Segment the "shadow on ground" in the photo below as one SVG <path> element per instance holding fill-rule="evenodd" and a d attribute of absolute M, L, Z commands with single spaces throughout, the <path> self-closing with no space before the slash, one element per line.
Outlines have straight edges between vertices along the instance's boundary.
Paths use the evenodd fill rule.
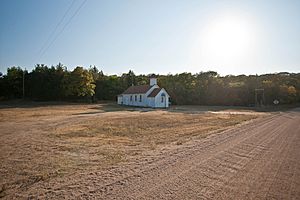
<path fill-rule="evenodd" d="M 286 111 L 294 108 L 299 107 L 299 105 L 277 106 L 252 107 L 230 106 L 210 106 L 188 105 L 174 105 L 166 109 L 156 108 L 137 107 L 127 106 L 121 106 L 113 102 L 109 102 L 111 103 L 100 104 L 96 105 L 97 106 L 90 108 L 95 110 L 97 111 L 82 113 L 80 114 L 94 114 L 108 112 L 124 111 L 135 112 L 150 112 L 159 110 L 178 113 L 182 113 L 195 114 L 210 112 L 273 112 Z"/>
<path fill-rule="evenodd" d="M 197 114 L 197 113 L 214 112 L 240 111 L 261 112 L 273 112 L 286 111 L 300 106 L 299 104 L 293 105 L 266 106 L 258 107 L 253 107 L 231 106 L 212 106 L 190 105 L 173 105 L 166 109 L 161 109 L 141 107 L 123 106 L 118 105 L 114 102 L 105 101 L 96 103 L 89 103 L 67 102 L 60 101 L 46 102 L 25 101 L 21 100 L 10 101 L 0 102 L 0 109 L 13 108 L 37 108 L 41 107 L 62 106 L 74 106 L 78 105 L 85 106 L 89 107 L 86 109 L 91 109 L 95 111 L 76 113 L 72 115 L 83 115 L 96 114 L 108 112 L 126 111 L 135 112 L 149 112 L 158 110 L 162 110 L 170 112 Z"/>
<path fill-rule="evenodd" d="M 190 112 L 188 113 L 211 112 L 228 112 L 232 111 L 249 112 L 273 112 L 286 111 L 300 106 L 300 105 L 292 105 L 272 106 L 253 107 L 233 106 L 207 106 L 189 105 L 185 105 L 175 106 L 175 105 L 168 109 L 171 112 L 181 112 L 185 113 Z"/>
<path fill-rule="evenodd" d="M 59 106 L 76 105 L 91 105 L 88 103 L 70 102 L 60 101 L 36 101 L 18 100 L 14 100 L 10 101 L 0 101 L 0 109 L 13 108 L 35 108 L 53 106 Z"/>

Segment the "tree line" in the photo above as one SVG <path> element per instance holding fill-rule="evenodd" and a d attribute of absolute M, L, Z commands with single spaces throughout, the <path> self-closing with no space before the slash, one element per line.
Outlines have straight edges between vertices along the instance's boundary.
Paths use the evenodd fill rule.
<path fill-rule="evenodd" d="M 284 72 L 280 73 L 257 75 L 235 75 L 220 76 L 217 72 L 209 71 L 208 72 L 171 74 L 165 75 L 157 75 L 159 85 L 167 90 L 171 97 L 172 104 L 220 105 L 229 105 L 246 106 L 253 105 L 258 101 L 268 105 L 273 104 L 276 99 L 282 104 L 300 103 L 300 73 L 290 73 Z M 127 73 L 120 75 L 106 75 L 95 66 L 91 66 L 87 69 L 83 67 L 77 67 L 70 72 L 66 67 L 60 63 L 58 65 L 49 67 L 43 64 L 37 64 L 31 72 L 26 71 L 19 67 L 9 67 L 5 76 L 0 72 L 0 100 L 5 100 L 23 98 L 23 80 L 24 82 L 24 93 L 26 99 L 42 101 L 76 101 L 81 100 L 85 101 L 108 100 L 116 100 L 116 96 L 120 94 L 130 86 L 135 85 L 149 84 L 149 75 L 137 75 L 131 70 Z"/>

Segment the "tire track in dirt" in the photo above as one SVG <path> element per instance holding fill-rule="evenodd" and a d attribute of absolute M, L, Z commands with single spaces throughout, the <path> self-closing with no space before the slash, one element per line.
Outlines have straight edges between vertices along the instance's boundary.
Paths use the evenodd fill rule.
<path fill-rule="evenodd" d="M 180 155 L 179 153 L 175 153 L 175 157 L 171 161 L 169 157 L 169 159 L 164 159 L 168 157 L 164 155 L 163 159 L 162 159 L 157 162 L 153 162 L 151 161 L 144 164 L 148 164 L 140 171 L 136 170 L 131 174 L 133 175 L 128 175 L 128 173 L 116 172 L 113 173 L 116 174 L 122 174 L 120 178 L 104 185 L 101 188 L 95 189 L 102 192 L 100 193 L 110 193 L 112 187 L 121 187 L 125 185 L 125 183 L 134 178 L 140 179 L 140 177 L 144 176 L 151 173 L 155 172 L 155 170 L 164 170 L 161 168 L 166 168 L 166 169 L 171 166 L 177 166 L 176 162 L 178 161 L 183 164 L 182 159 L 192 160 L 187 156 L 190 155 L 195 155 L 195 151 L 196 153 L 198 149 L 194 148 L 199 146 L 194 146 L 190 147 L 187 147 L 189 148 L 180 151 Z M 207 147 L 214 145 L 209 143 L 208 145 L 200 148 L 201 149 L 207 149 Z M 135 186 L 135 191 L 139 185 L 138 183 L 136 188 Z M 156 184 L 155 180 L 153 180 L 154 184 Z M 101 177 L 105 177 L 105 174 L 104 176 Z M 125 174 L 126 176 L 123 175 Z"/>
<path fill-rule="evenodd" d="M 199 150 L 197 149 L 204 150 L 215 145 L 215 142 L 211 143 L 211 140 L 207 140 L 206 144 L 202 146 L 197 145 L 194 144 L 184 148 L 176 149 L 176 151 L 167 152 L 166 156 L 164 154 L 156 156 L 149 156 L 145 159 L 132 162 L 120 169 L 119 168 L 115 169 L 102 173 L 96 175 L 102 177 L 101 184 L 99 185 L 98 181 L 95 177 L 95 174 L 89 175 L 84 174 L 85 178 L 88 177 L 89 181 L 87 182 L 96 182 L 97 186 L 95 190 L 91 191 L 93 194 L 98 192 L 105 193 L 111 191 L 112 187 L 120 186 L 120 187 L 125 185 L 125 183 L 132 179 L 136 178 L 140 179 L 140 177 L 151 173 L 155 170 L 164 170 L 161 168 L 167 168 L 171 165 L 176 165 L 177 161 L 182 163 L 182 159 L 190 160 L 188 156 L 191 155 L 193 156 Z M 64 188 L 73 187 L 72 185 L 77 185 L 72 183 L 73 179 L 64 186 Z M 227 138 L 222 134 L 216 138 L 222 139 L 218 142 L 221 142 Z M 227 135 L 228 138 L 232 137 L 232 135 Z M 116 177 L 113 175 L 118 175 Z M 76 180 L 78 179 L 74 178 Z"/>
<path fill-rule="evenodd" d="M 181 191 L 179 198 L 186 198 L 188 194 L 190 198 L 195 198 L 199 197 L 198 194 L 209 197 L 211 194 L 204 194 L 209 190 L 214 189 L 219 185 L 223 184 L 229 176 L 231 174 L 239 170 L 248 163 L 251 156 L 246 159 L 243 155 L 243 157 L 237 157 L 236 161 L 232 162 L 233 159 L 231 155 L 231 151 L 237 146 L 232 147 L 234 148 L 229 148 L 226 150 L 219 152 L 218 155 L 212 156 L 203 162 L 197 165 L 192 166 L 192 167 L 187 169 L 184 174 L 181 174 L 181 176 L 188 177 L 190 178 L 185 178 L 177 177 L 181 183 L 176 185 L 180 185 L 183 187 L 176 189 Z M 193 183 L 197 182 L 200 177 L 201 179 L 201 185 L 203 189 L 196 192 L 197 196 L 192 196 L 190 191 L 188 191 L 192 188 Z M 246 154 L 249 155 L 257 149 L 253 148 Z M 268 137 L 268 135 L 264 137 L 264 138 L 260 144 L 263 144 Z M 204 173 L 208 171 L 207 169 L 214 169 L 212 173 Z M 247 138 L 238 143 L 244 142 Z M 170 187 L 165 183 L 166 188 Z M 155 198 L 159 198 L 159 196 L 155 196 Z M 171 195 L 170 198 L 174 198 Z M 191 185 L 188 183 L 192 183 Z M 259 154 L 260 152 L 256 153 Z M 197 176 L 194 175 L 197 174 Z M 175 197 L 178 198 L 178 196 Z"/>
<path fill-rule="evenodd" d="M 170 160 L 173 162 L 169 163 L 163 163 L 163 165 L 162 166 L 167 169 L 171 169 L 171 172 L 166 176 L 168 177 L 173 173 L 173 169 L 170 168 L 170 164 L 172 166 L 178 167 L 177 168 L 181 166 L 178 166 L 177 162 L 181 162 L 179 164 L 183 165 L 181 168 L 184 170 L 186 168 L 187 162 L 193 162 L 198 159 L 188 157 L 189 155 L 196 156 L 205 156 L 207 157 L 210 149 L 209 148 L 219 144 L 225 141 L 227 141 L 225 140 L 232 137 L 233 136 L 228 136 L 228 138 L 226 136 L 225 139 L 221 137 L 222 138 L 220 141 L 211 143 L 210 142 L 206 145 L 203 146 L 205 147 L 197 146 L 193 146 L 192 148 L 184 149 L 182 158 L 177 159 L 179 158 L 175 158 L 175 160 Z M 164 172 L 164 169 L 162 169 L 158 167 L 159 168 L 152 168 L 149 173 L 152 173 L 152 171 L 158 169 Z M 200 151 L 203 150 L 207 152 L 204 154 L 194 154 Z M 157 183 L 156 180 L 153 180 L 155 186 L 156 185 L 157 187 Z M 195 165 L 193 164 L 195 163 L 190 163 L 191 166 Z M 186 152 L 189 151 L 191 152 Z"/>
<path fill-rule="evenodd" d="M 270 158 L 270 161 L 265 164 L 265 170 L 269 169 L 272 164 L 278 164 L 272 168 L 278 169 L 282 165 L 273 161 L 284 151 L 284 146 L 287 146 L 287 142 L 291 141 L 285 133 L 291 127 L 296 127 L 299 122 L 299 118 L 298 114 L 295 118 L 285 120 L 285 115 L 283 115 L 267 121 L 262 124 L 257 123 L 256 128 L 250 127 L 244 132 L 234 136 L 238 138 L 238 142 L 234 139 L 228 141 L 224 140 L 220 143 L 213 143 L 217 152 L 206 152 L 212 156 L 198 156 L 203 152 L 192 151 L 189 155 L 197 154 L 186 159 L 182 159 L 174 164 L 169 164 L 167 167 L 168 173 L 164 167 L 161 172 L 157 173 L 158 167 L 150 170 L 153 174 L 150 179 L 148 173 L 142 175 L 148 177 L 146 180 L 128 180 L 121 184 L 126 186 L 120 188 L 120 185 L 113 184 L 107 187 L 114 187 L 107 190 L 111 192 L 102 193 L 105 199 L 107 198 L 111 199 L 120 197 L 124 199 L 127 195 L 127 199 L 149 199 L 153 198 L 168 199 L 199 199 L 197 198 L 207 199 L 222 198 L 215 193 L 222 193 L 222 191 L 229 182 L 235 181 L 243 177 L 243 174 L 248 165 L 253 167 L 248 172 L 250 177 L 256 169 L 256 164 L 248 164 L 252 162 L 257 164 L 257 160 L 267 160 L 264 156 Z M 294 133 L 291 138 L 295 139 L 300 136 Z M 259 185 L 254 177 L 252 180 L 254 180 L 253 184 Z M 299 186 L 296 185 L 295 191 L 299 190 Z M 229 147 L 220 151 L 218 151 L 228 145 Z M 270 177 L 271 181 L 277 179 Z M 270 152 L 274 157 L 271 159 Z M 257 195 L 257 197 L 265 198 L 262 196 Z M 132 181 L 134 183 L 127 183 Z M 234 141 L 232 145 L 231 141 Z M 286 156 L 286 153 L 282 156 Z M 138 178 L 143 179 L 143 177 Z"/>
<path fill-rule="evenodd" d="M 220 193 L 215 195 L 214 198 L 219 199 L 225 199 L 230 198 L 228 194 L 232 195 L 235 191 L 235 198 L 252 199 L 265 199 L 265 195 L 267 194 L 271 184 L 270 180 L 273 180 L 279 170 L 280 166 L 282 162 L 281 160 L 276 166 L 272 160 L 277 159 L 278 155 L 283 152 L 282 150 L 285 146 L 285 139 L 287 139 L 287 135 L 280 134 L 276 135 L 276 139 L 274 139 L 269 148 L 266 149 L 266 151 L 262 152 L 261 156 L 257 156 L 254 160 L 247 165 L 226 183 L 224 188 L 221 189 L 224 190 Z M 268 173 L 268 179 L 263 178 L 264 173 Z M 259 192 L 262 187 L 263 189 L 262 194 L 266 194 L 259 196 L 260 192 Z M 240 187 L 239 191 L 233 189 L 236 187 Z M 284 131 L 285 125 L 281 131 Z M 265 163 L 262 165 L 262 161 Z M 237 183 L 237 179 L 241 179 L 238 181 Z M 275 136 L 272 137 L 275 138 Z M 282 155 L 285 156 L 285 154 Z"/>
<path fill-rule="evenodd" d="M 125 170 L 121 169 L 115 170 L 108 172 L 109 175 L 105 174 L 97 175 L 102 177 L 101 183 L 106 182 L 106 183 L 99 185 L 97 180 L 92 174 L 88 182 L 96 182 L 97 186 L 95 190 L 91 191 L 93 193 L 100 193 L 100 196 L 109 196 L 112 192 L 114 193 L 120 190 L 120 193 L 124 193 L 122 188 L 128 185 L 125 183 L 132 182 L 139 182 L 141 178 L 150 174 L 154 174 L 158 171 L 163 171 L 167 169 L 172 169 L 171 166 L 177 166 L 178 169 L 178 163 L 181 165 L 187 162 L 194 160 L 193 156 L 198 155 L 202 156 L 207 154 L 210 149 L 216 147 L 214 146 L 228 140 L 236 135 L 240 136 L 242 134 L 239 132 L 248 133 L 244 129 L 244 132 L 239 129 L 239 131 L 236 131 L 233 135 L 230 131 L 226 131 L 230 134 L 227 135 L 223 133 L 217 136 L 213 136 L 212 138 L 205 141 L 201 140 L 204 145 L 200 145 L 197 143 L 187 147 L 181 148 L 174 152 L 170 152 L 166 155 L 163 155 L 158 159 L 150 157 L 145 161 L 141 164 L 139 160 L 135 167 L 131 166 L 134 164 L 129 164 L 129 167 L 125 166 Z M 126 192 L 129 194 L 134 193 L 146 187 L 142 184 L 136 183 L 136 187 L 132 187 L 133 191 Z M 157 177 L 156 180 L 154 176 L 152 180 L 147 182 L 149 189 L 151 184 L 155 186 L 160 180 L 158 180 L 164 177 L 162 175 Z M 264 119 L 264 127 L 272 119 Z M 65 188 L 72 187 L 73 183 L 68 183 L 70 184 L 65 185 Z M 200 150 L 206 152 L 202 155 L 198 154 Z M 117 178 L 113 177 L 113 179 L 110 174 L 119 175 Z M 172 176 L 172 170 L 171 173 L 163 174 L 166 176 Z M 182 165 L 182 169 L 186 168 L 186 165 Z M 106 179 L 110 180 L 107 182 L 102 180 Z M 131 170 L 127 170 L 127 169 L 131 167 Z M 250 125 L 250 127 L 254 125 Z"/>
<path fill-rule="evenodd" d="M 295 110 L 248 123 L 229 130 L 211 135 L 204 139 L 200 138 L 187 143 L 174 149 L 167 149 L 155 154 L 144 155 L 136 160 L 132 160 L 126 164 L 100 172 L 86 172 L 61 179 L 54 179 L 47 183 L 38 183 L 28 191 L 22 194 L 23 197 L 38 193 L 35 188 L 39 188 L 39 197 L 54 199 L 60 198 L 77 199 L 273 199 L 300 199 L 300 135 L 300 114 L 299 110 Z"/>

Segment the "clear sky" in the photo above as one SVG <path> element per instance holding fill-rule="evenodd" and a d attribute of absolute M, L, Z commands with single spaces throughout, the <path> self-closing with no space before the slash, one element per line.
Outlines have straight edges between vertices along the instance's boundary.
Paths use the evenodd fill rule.
<path fill-rule="evenodd" d="M 0 0 L 0 71 L 5 73 L 7 67 L 20 66 L 31 70 L 36 63 L 43 63 L 49 66 L 56 65 L 59 61 L 71 69 L 77 66 L 84 66 L 95 65 L 107 74 L 120 74 L 131 69 L 137 74 L 157 73 L 161 74 L 187 72 L 195 73 L 202 71 L 213 70 L 223 75 L 230 74 L 258 74 L 284 71 L 293 72 L 300 72 L 300 0 L 248 0 L 225 1 L 203 0 L 83 0 Z"/>

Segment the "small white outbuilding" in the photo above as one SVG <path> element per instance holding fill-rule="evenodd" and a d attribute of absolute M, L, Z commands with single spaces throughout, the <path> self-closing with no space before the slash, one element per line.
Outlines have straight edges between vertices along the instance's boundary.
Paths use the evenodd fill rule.
<path fill-rule="evenodd" d="M 156 77 L 152 76 L 150 78 L 150 83 L 149 85 L 145 85 L 133 86 L 130 87 L 117 97 L 117 103 L 120 105 L 136 106 L 141 107 L 164 108 L 168 108 L 169 106 L 169 100 L 170 96 L 164 88 L 160 88 L 157 84 L 157 80 Z"/>

